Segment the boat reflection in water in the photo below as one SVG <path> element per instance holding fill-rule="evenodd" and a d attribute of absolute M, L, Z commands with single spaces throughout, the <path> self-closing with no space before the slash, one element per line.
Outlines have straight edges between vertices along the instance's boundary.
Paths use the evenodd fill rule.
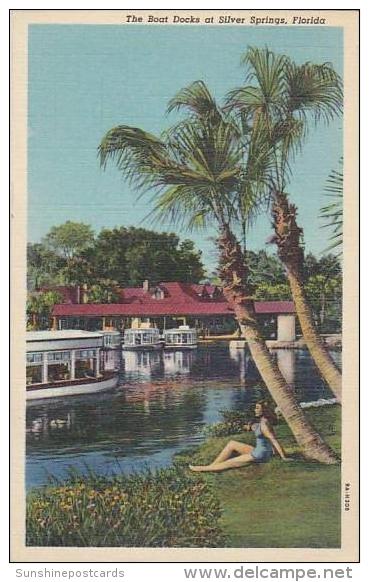
<path fill-rule="evenodd" d="M 162 364 L 161 351 L 152 350 L 154 351 L 139 350 L 135 351 L 125 350 L 122 355 L 123 361 L 123 366 L 125 378 L 127 380 L 137 379 L 139 377 L 149 378 L 157 373 L 160 369 Z"/>
<path fill-rule="evenodd" d="M 107 371 L 113 371 L 117 372 L 120 371 L 122 358 L 120 349 L 107 349 L 103 351 L 103 357 L 104 369 Z"/>
<path fill-rule="evenodd" d="M 196 358 L 195 352 L 186 350 L 172 350 L 170 351 L 165 351 L 163 355 L 164 363 L 164 370 L 165 374 L 170 376 L 175 375 L 185 375 L 190 374 L 192 366 Z"/>

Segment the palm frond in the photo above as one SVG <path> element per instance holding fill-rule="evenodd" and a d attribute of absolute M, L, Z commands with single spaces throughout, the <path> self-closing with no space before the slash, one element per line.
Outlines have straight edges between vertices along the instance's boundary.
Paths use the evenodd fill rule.
<path fill-rule="evenodd" d="M 333 118 L 342 112 L 343 102 L 343 96 L 342 79 L 334 70 L 331 64 L 327 63 L 320 65 L 313 64 L 309 62 L 300 65 L 290 62 L 285 71 L 286 78 L 287 98 L 287 108 L 290 112 L 295 113 L 304 120 L 306 120 L 307 115 L 311 114 L 315 122 L 319 122 L 322 119 L 327 122 L 331 121 Z"/>
<path fill-rule="evenodd" d="M 329 238 L 331 245 L 324 250 L 327 252 L 338 248 L 342 254 L 343 234 L 343 159 L 341 158 L 340 163 L 341 169 L 332 171 L 327 180 L 327 184 L 325 188 L 326 196 L 334 198 L 334 201 L 327 205 L 323 206 L 320 210 L 319 217 L 325 221 L 322 227 L 332 229 L 333 233 Z"/>
<path fill-rule="evenodd" d="M 264 104 L 264 97 L 260 88 L 251 86 L 247 86 L 232 90 L 227 95 L 225 103 L 225 111 L 234 110 L 239 113 L 242 112 L 248 117 L 252 116 L 256 113 L 263 110 Z"/>
<path fill-rule="evenodd" d="M 243 56 L 241 60 L 242 64 L 246 66 L 246 82 L 257 83 L 257 86 L 263 98 L 264 107 L 269 109 L 270 113 L 279 111 L 283 105 L 283 99 L 285 88 L 285 69 L 289 59 L 284 55 L 278 55 L 266 48 L 262 49 L 254 47 L 249 47 L 247 51 Z"/>
<path fill-rule="evenodd" d="M 137 128 L 122 125 L 109 131 L 100 143 L 99 152 L 101 165 L 105 168 L 108 161 L 114 162 L 126 179 L 140 192 L 151 191 L 154 208 L 148 217 L 162 222 L 169 221 L 177 226 L 192 229 L 201 228 L 207 224 L 217 222 L 221 225 L 254 220 L 258 207 L 265 200 L 269 178 L 270 152 L 269 144 L 264 135 L 265 129 L 262 115 L 258 123 L 254 123 L 246 137 L 237 117 L 224 109 L 218 108 L 205 84 L 201 80 L 180 91 L 170 102 L 168 111 L 186 109 L 188 113 L 186 117 L 165 131 L 158 137 Z"/>
<path fill-rule="evenodd" d="M 221 116 L 216 103 L 206 85 L 203 81 L 197 80 L 187 87 L 182 89 L 170 100 L 167 108 L 167 112 L 177 111 L 181 109 L 185 109 L 199 117 L 203 118 L 207 116 L 211 116 L 218 120 Z"/>

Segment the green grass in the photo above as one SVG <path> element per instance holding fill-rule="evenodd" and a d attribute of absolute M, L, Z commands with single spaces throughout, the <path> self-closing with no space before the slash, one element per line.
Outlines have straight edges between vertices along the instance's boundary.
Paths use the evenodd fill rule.
<path fill-rule="evenodd" d="M 341 472 L 340 465 L 324 465 L 304 460 L 299 456 L 291 434 L 287 426 L 283 422 L 277 429 L 278 437 L 289 455 L 295 455 L 295 459 L 287 464 L 277 458 L 266 464 L 251 464 L 246 467 L 215 474 L 207 473 L 205 478 L 214 488 L 222 509 L 221 523 L 227 538 L 227 547 L 282 547 L 331 548 L 340 547 L 341 498 L 340 491 Z M 334 449 L 339 453 L 341 428 L 340 406 L 328 406 L 306 412 L 317 429 Z M 180 462 L 187 462 L 191 457 L 191 462 L 202 464 L 211 461 L 230 438 L 253 444 L 253 439 L 249 432 L 226 437 L 210 438 L 192 454 L 181 455 Z"/>

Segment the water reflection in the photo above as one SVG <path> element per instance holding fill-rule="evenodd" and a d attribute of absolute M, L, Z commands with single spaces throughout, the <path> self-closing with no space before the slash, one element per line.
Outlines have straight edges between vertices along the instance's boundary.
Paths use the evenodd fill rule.
<path fill-rule="evenodd" d="M 115 349 L 107 349 L 109 350 L 105 350 L 103 355 L 104 359 L 104 369 L 107 370 L 112 371 L 116 371 L 120 370 L 121 366 L 122 359 L 121 354 L 121 350 Z"/>
<path fill-rule="evenodd" d="M 129 472 L 147 465 L 154 467 L 170 464 L 173 453 L 203 440 L 201 430 L 204 425 L 218 421 L 222 409 L 246 410 L 255 400 L 265 396 L 263 385 L 248 350 L 230 350 L 228 344 L 200 345 L 197 350 L 149 351 L 123 352 L 119 387 L 111 393 L 35 402 L 27 406 L 26 425 L 27 459 L 27 487 L 45 483 L 48 473 L 64 477 L 70 464 L 83 471 L 86 465 L 101 473 L 117 470 Z M 332 396 L 305 350 L 275 350 L 273 354 L 286 380 L 294 389 L 299 400 L 312 400 Z M 340 353 L 334 352 L 335 360 L 340 363 Z M 112 357 L 109 364 L 114 365 Z"/>
<path fill-rule="evenodd" d="M 164 367 L 164 371 L 165 375 L 169 376 L 178 375 L 185 375 L 190 374 L 195 362 L 196 354 L 195 350 L 186 350 L 164 351 L 163 357 Z"/>
<path fill-rule="evenodd" d="M 125 378 L 131 380 L 138 380 L 141 378 L 149 378 L 156 375 L 156 373 L 160 371 L 161 365 L 161 351 L 157 350 L 139 350 L 135 351 L 124 351 L 122 355 L 123 359 L 123 367 Z"/>
<path fill-rule="evenodd" d="M 288 385 L 293 387 L 295 382 L 295 378 L 296 362 L 298 355 L 295 350 L 279 349 L 280 350 L 275 350 L 277 362 L 278 367 Z"/>
<path fill-rule="evenodd" d="M 236 348 L 230 345 L 229 350 L 231 359 L 236 362 L 239 369 L 239 376 L 241 383 L 247 385 L 251 385 L 260 380 L 259 374 L 252 358 L 248 350 Z"/>

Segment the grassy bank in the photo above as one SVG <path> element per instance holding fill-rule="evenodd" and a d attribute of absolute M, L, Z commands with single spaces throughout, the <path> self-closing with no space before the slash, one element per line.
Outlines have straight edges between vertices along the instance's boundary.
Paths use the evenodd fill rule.
<path fill-rule="evenodd" d="M 282 422 L 277 428 L 278 437 L 289 455 L 294 455 L 294 460 L 286 464 L 277 458 L 266 464 L 248 466 L 217 474 L 192 473 L 186 468 L 189 462 L 202 464 L 211 461 L 230 438 L 253 443 L 253 436 L 248 433 L 208 438 L 202 446 L 177 457 L 172 468 L 144 474 L 111 478 L 75 475 L 67 483 L 51 485 L 31 492 L 27 499 L 27 544 L 35 546 L 196 547 L 304 547 L 317 548 L 340 547 L 340 466 L 328 466 L 303 460 L 300 456 L 288 427 Z M 330 406 L 306 411 L 314 425 L 336 451 L 340 450 L 340 406 Z"/>
<path fill-rule="evenodd" d="M 252 464 L 246 467 L 216 474 L 207 473 L 205 478 L 214 488 L 222 509 L 221 524 L 227 538 L 227 545 L 231 547 L 287 547 L 331 548 L 340 546 L 341 495 L 340 490 L 340 465 L 329 466 L 303 460 L 299 455 L 288 427 L 283 423 L 277 429 L 278 436 L 289 455 L 294 455 L 294 460 L 286 464 L 277 458 L 266 464 Z M 341 426 L 340 414 L 341 410 L 338 405 L 307 410 L 307 415 L 329 444 L 339 453 L 340 448 Z M 213 459 L 230 438 L 244 442 L 253 443 L 253 437 L 248 432 L 224 437 L 209 438 L 203 446 L 191 454 L 181 455 L 181 462 L 207 463 Z"/>

